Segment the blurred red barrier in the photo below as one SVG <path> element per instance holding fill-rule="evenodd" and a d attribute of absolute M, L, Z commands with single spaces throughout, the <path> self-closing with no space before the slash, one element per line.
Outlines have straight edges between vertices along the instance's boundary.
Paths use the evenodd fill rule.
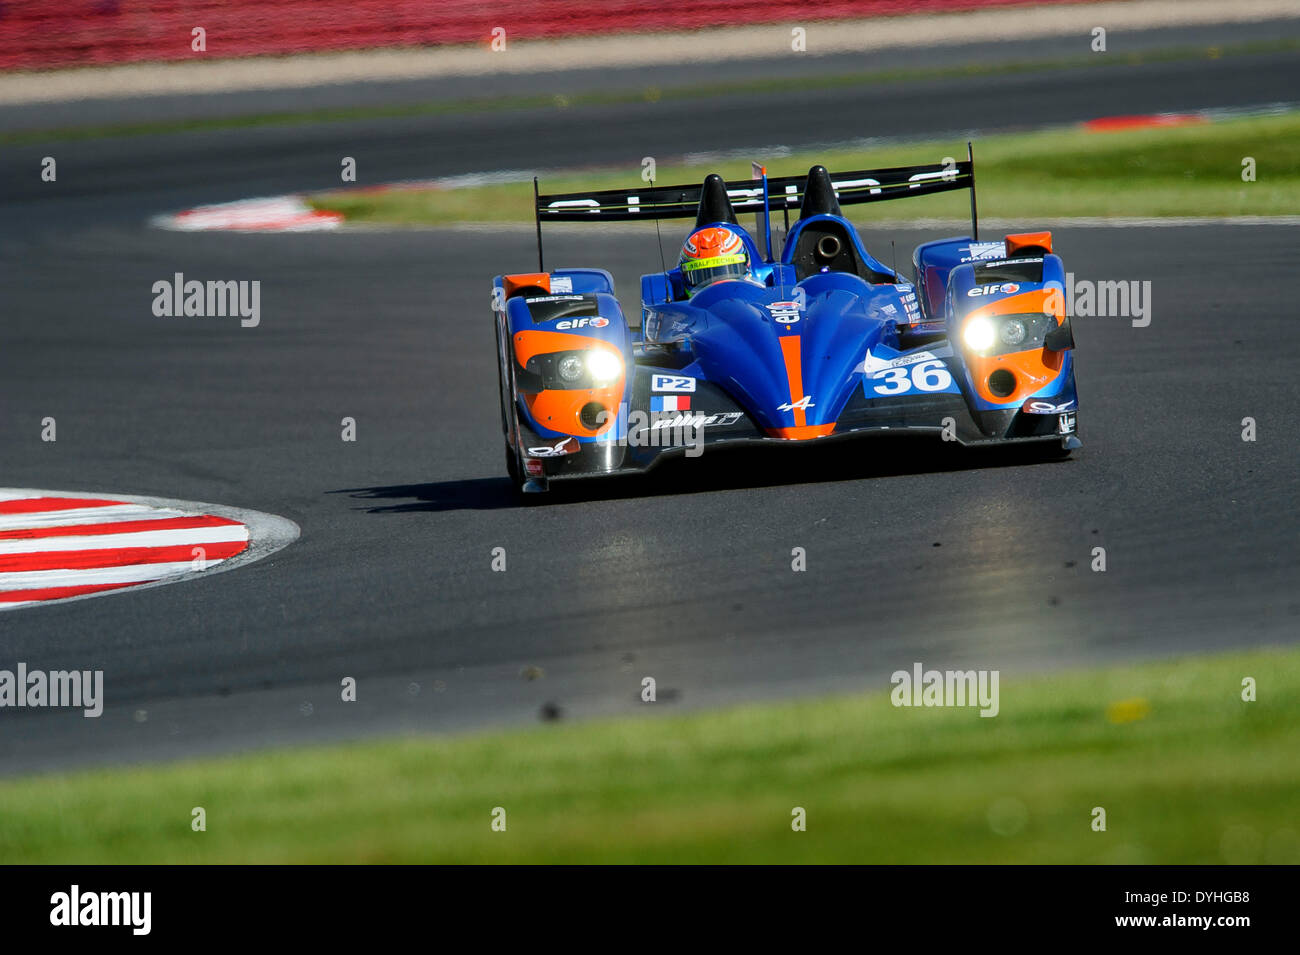
<path fill-rule="evenodd" d="M 0 0 L 0 69 L 64 67 L 77 65 L 235 57 L 334 50 L 489 42 L 493 28 L 504 27 L 508 40 L 637 31 L 678 30 L 758 22 L 820 20 L 1023 4 L 1032 0 L 824 0 L 812 7 L 804 0 L 749 0 L 745 3 L 704 0 L 675 5 L 617 0 L 598 4 L 590 0 L 501 0 L 490 4 L 477 0 Z M 206 30 L 206 53 L 191 50 L 193 28 Z M 1060 3 L 1079 0 L 1039 0 Z"/>

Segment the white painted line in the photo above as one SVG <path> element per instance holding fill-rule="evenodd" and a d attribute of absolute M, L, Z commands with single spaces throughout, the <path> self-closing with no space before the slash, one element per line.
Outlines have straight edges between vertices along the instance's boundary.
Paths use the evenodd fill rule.
<path fill-rule="evenodd" d="M 210 544 L 242 541 L 248 539 L 248 529 L 241 524 L 196 528 L 183 528 L 116 534 L 43 537 L 0 541 L 0 555 L 106 549 Z"/>
<path fill-rule="evenodd" d="M 57 587 L 156 581 L 160 583 L 171 583 L 193 573 L 206 573 L 216 568 L 223 560 L 208 560 L 204 571 L 195 571 L 191 561 L 149 563 L 90 569 L 57 569 L 34 571 L 21 571 L 0 573 L 0 591 Z M 140 588 L 128 588 L 133 591 Z"/>
<path fill-rule="evenodd" d="M 157 517 L 176 517 L 196 513 L 172 510 L 160 511 L 144 506 L 127 504 L 65 510 L 53 512 L 36 512 L 0 515 L 0 531 L 94 523 L 128 521 Z M 121 499 L 115 495 L 113 499 Z"/>

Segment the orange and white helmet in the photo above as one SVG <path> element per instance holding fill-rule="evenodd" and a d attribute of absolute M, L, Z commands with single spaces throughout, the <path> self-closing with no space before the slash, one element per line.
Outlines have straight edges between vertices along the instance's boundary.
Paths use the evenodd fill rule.
<path fill-rule="evenodd" d="M 724 225 L 699 229 L 691 234 L 685 242 L 679 260 L 679 266 L 688 295 L 692 295 L 704 287 L 720 280 L 744 278 L 750 274 L 750 258 L 743 238 L 737 230 Z"/>

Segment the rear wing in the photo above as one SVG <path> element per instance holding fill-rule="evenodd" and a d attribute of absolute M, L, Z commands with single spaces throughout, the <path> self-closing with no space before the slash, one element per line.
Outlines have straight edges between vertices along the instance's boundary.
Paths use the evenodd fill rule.
<path fill-rule="evenodd" d="M 703 190 L 703 185 L 657 186 L 648 183 L 644 188 L 553 194 L 540 194 L 538 179 L 534 178 L 535 215 L 540 268 L 542 272 L 542 222 L 593 222 L 695 218 Z M 831 180 L 839 205 L 878 202 L 965 189 L 971 190 L 972 239 L 978 239 L 973 150 L 968 142 L 968 159 L 954 162 L 856 171 L 832 174 Z M 726 181 L 726 191 L 735 213 L 754 212 L 764 216 L 772 210 L 783 210 L 787 215 L 802 206 L 808 179 L 803 176 L 767 178 L 767 203 L 762 179 Z"/>

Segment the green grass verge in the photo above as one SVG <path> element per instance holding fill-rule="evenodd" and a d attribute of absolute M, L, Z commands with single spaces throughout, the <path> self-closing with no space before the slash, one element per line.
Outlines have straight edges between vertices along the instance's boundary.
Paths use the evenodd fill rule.
<path fill-rule="evenodd" d="M 1196 125 L 1100 133 L 1066 129 L 986 136 L 976 144 L 977 185 L 981 215 L 1027 220 L 1071 216 L 1211 216 L 1300 214 L 1300 112 Z M 357 224 L 435 225 L 469 221 L 486 222 L 531 221 L 532 185 L 529 181 L 452 190 L 339 191 L 310 197 L 314 206 L 338 211 Z M 803 174 L 814 162 L 822 162 L 832 171 L 939 162 L 946 156 L 965 157 L 964 142 L 920 143 L 865 150 L 804 153 L 769 161 L 771 176 Z M 852 216 L 863 221 L 920 217 L 968 217 L 969 198 L 965 191 L 851 208 Z M 593 169 L 544 176 L 543 192 L 555 193 L 595 189 L 634 188 L 641 184 L 639 166 L 621 170 Z M 659 183 L 696 182 L 712 171 L 731 179 L 749 179 L 749 161 L 741 159 L 696 166 L 658 166 Z M 1248 156 L 1256 159 L 1256 182 L 1242 181 L 1242 160 Z"/>
<path fill-rule="evenodd" d="M 9 863 L 212 862 L 1143 862 L 1300 861 L 1296 811 L 1300 777 L 1300 650 L 1290 648 L 1002 681 L 1000 716 L 982 719 L 974 709 L 894 708 L 885 693 L 644 719 L 549 725 L 466 737 L 418 739 L 282 751 L 162 766 L 28 778 L 0 783 L 0 861 Z M 1109 814 L 1107 832 L 1093 832 L 1090 813 L 1099 805 Z M 191 807 L 206 809 L 207 831 L 190 831 Z M 1258 702 L 1241 701 L 1242 678 L 1257 680 Z M 807 832 L 791 831 L 792 807 L 807 810 Z M 490 812 L 505 807 L 507 831 L 490 831 Z"/>

